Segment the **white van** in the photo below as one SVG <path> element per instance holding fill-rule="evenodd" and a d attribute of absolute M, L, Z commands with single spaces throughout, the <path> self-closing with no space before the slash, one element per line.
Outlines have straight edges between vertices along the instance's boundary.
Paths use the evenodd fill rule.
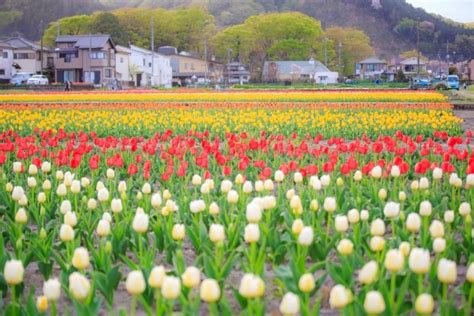
<path fill-rule="evenodd" d="M 27 72 L 19 72 L 15 74 L 14 74 L 11 79 L 10 82 L 11 84 L 19 86 L 18 85 L 26 84 L 29 78 L 33 76 L 34 74 L 35 73 Z"/>

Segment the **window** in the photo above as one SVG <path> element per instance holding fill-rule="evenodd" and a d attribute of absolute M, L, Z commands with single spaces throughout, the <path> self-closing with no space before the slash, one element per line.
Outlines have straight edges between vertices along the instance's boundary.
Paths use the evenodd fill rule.
<path fill-rule="evenodd" d="M 0 69 L 0 75 L 5 75 L 5 69 Z"/>
<path fill-rule="evenodd" d="M 153 63 L 149 62 L 148 67 L 150 67 L 151 69 L 152 64 Z"/>
<path fill-rule="evenodd" d="M 6 58 L 5 59 L 9 57 L 8 54 L 8 52 L 4 51 L 2 55 L 4 57 L 2 58 Z"/>
<path fill-rule="evenodd" d="M 105 78 L 110 78 L 112 77 L 112 73 L 111 69 L 105 69 Z"/>
<path fill-rule="evenodd" d="M 188 68 L 188 64 L 186 62 L 185 65 L 184 69 L 187 70 Z"/>
<path fill-rule="evenodd" d="M 74 53 L 59 53 L 59 58 L 63 58 L 65 63 L 69 63 L 71 62 L 73 58 L 77 58 L 78 57 L 78 53 L 76 52 L 72 52 Z"/>
<path fill-rule="evenodd" d="M 90 59 L 105 59 L 106 54 L 104 53 L 106 52 L 97 51 L 95 52 L 91 52 L 90 55 Z"/>
<path fill-rule="evenodd" d="M 376 65 L 374 64 L 367 64 L 366 67 L 367 71 L 375 71 L 376 69 Z"/>
<path fill-rule="evenodd" d="M 120 63 L 124 63 L 123 57 L 120 57 Z"/>
<path fill-rule="evenodd" d="M 29 54 L 27 53 L 15 53 L 14 55 L 14 59 L 29 59 Z"/>
<path fill-rule="evenodd" d="M 146 61 L 144 57 L 143 59 L 143 66 L 147 65 L 146 64 Z"/>

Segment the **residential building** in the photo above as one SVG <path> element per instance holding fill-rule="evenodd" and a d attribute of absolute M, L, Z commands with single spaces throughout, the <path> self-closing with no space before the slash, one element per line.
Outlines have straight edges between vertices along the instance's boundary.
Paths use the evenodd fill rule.
<path fill-rule="evenodd" d="M 14 72 L 13 61 L 13 57 L 14 51 L 12 46 L 7 43 L 4 43 L 0 42 L 0 83 L 8 83 L 12 76 Z"/>
<path fill-rule="evenodd" d="M 115 45 L 110 36 L 101 34 L 99 35 L 82 35 L 60 36 L 56 38 L 55 60 L 56 76 L 57 82 L 64 82 L 68 81 L 75 82 L 87 82 L 102 86 L 111 85 L 115 80 Z"/>
<path fill-rule="evenodd" d="M 361 61 L 356 64 L 356 76 L 363 80 L 368 79 L 372 80 L 376 79 L 380 79 L 383 73 L 387 72 L 387 63 L 385 60 L 379 59 L 375 57 L 371 57 Z"/>
<path fill-rule="evenodd" d="M 174 84 L 183 83 L 181 84 L 192 83 L 208 83 L 212 82 L 217 83 L 222 83 L 224 80 L 224 70 L 225 66 L 222 63 L 215 61 L 213 57 L 208 60 L 203 59 L 196 55 L 186 52 L 177 53 L 177 48 L 169 46 L 159 47 L 157 51 L 170 57 L 172 70 L 173 82 Z"/>
<path fill-rule="evenodd" d="M 263 80 L 266 82 L 312 82 L 319 84 L 328 84 L 337 83 L 338 73 L 336 72 L 332 72 L 320 62 L 316 60 L 311 60 L 309 61 L 267 61 L 264 63 L 263 74 Z"/>
<path fill-rule="evenodd" d="M 473 58 L 469 60 L 468 59 L 467 66 L 467 76 L 469 81 L 474 82 L 474 58 Z"/>
<path fill-rule="evenodd" d="M 418 58 L 416 57 L 412 57 L 401 61 L 400 64 L 399 69 L 401 69 L 405 75 L 409 76 L 413 76 L 417 75 L 418 71 Z M 420 69 L 419 70 L 420 74 L 425 74 L 427 71 L 426 65 L 427 65 L 426 61 L 425 61 L 421 59 L 419 61 L 419 65 Z"/>
<path fill-rule="evenodd" d="M 138 47 L 139 46 L 130 45 L 129 68 L 129 75 L 135 86 L 139 87 L 150 86 L 158 86 L 170 88 L 172 84 L 172 72 L 171 61 L 169 57 L 162 54 Z"/>
<path fill-rule="evenodd" d="M 247 67 L 244 65 L 238 62 L 232 62 L 226 65 L 226 77 L 227 83 L 232 84 L 239 84 L 248 83 L 250 79 L 250 72 L 249 72 Z"/>
<path fill-rule="evenodd" d="M 19 72 L 26 72 L 38 74 L 42 72 L 52 71 L 54 64 L 54 56 L 50 48 L 44 47 L 42 49 L 41 45 L 20 37 L 15 37 L 2 41 L 9 45 L 13 48 L 13 57 L 14 71 Z"/>
<path fill-rule="evenodd" d="M 126 87 L 133 83 L 133 78 L 130 72 L 131 70 L 131 57 L 132 51 L 130 48 L 118 45 L 116 47 L 116 55 L 115 53 L 116 60 L 115 65 L 116 63 L 116 79 L 120 81 L 122 87 Z"/>

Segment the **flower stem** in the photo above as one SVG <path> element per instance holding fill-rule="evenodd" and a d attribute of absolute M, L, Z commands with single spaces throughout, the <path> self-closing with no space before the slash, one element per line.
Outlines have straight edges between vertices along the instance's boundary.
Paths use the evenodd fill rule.
<path fill-rule="evenodd" d="M 137 315 L 136 314 L 137 302 L 136 296 L 134 294 L 131 299 L 130 315 L 133 316 Z"/>

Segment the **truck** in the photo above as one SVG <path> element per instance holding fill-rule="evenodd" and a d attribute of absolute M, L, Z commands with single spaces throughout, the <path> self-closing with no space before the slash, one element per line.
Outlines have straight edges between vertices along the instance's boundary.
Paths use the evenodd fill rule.
<path fill-rule="evenodd" d="M 460 83 L 459 82 L 459 77 L 456 75 L 450 75 L 447 77 L 446 84 L 447 88 L 450 89 L 454 89 L 459 90 Z"/>

